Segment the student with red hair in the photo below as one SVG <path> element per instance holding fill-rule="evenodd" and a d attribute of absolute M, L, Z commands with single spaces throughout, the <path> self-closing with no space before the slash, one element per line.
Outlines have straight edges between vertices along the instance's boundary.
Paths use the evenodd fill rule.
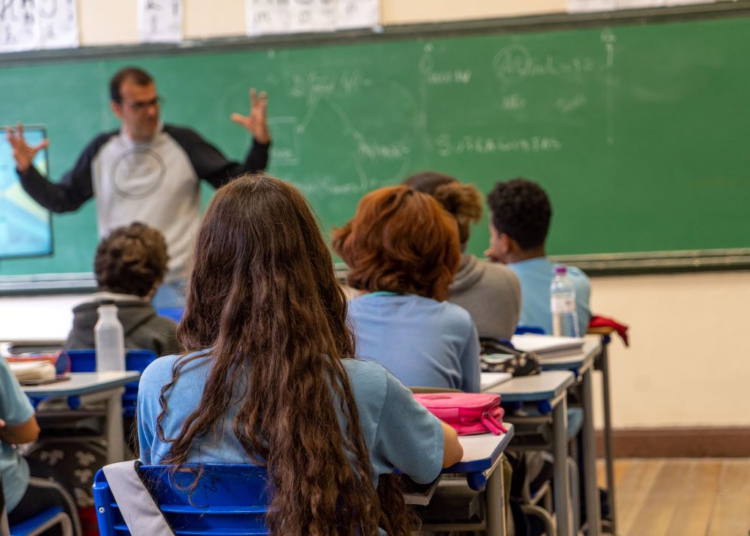
<path fill-rule="evenodd" d="M 380 362 L 405 385 L 444 388 L 454 388 L 470 392 L 479 392 L 479 347 L 476 329 L 469 313 L 457 305 L 447 302 L 449 287 L 461 263 L 461 248 L 456 220 L 432 197 L 405 186 L 393 186 L 379 189 L 366 195 L 360 202 L 355 216 L 342 228 L 335 231 L 332 246 L 349 267 L 347 283 L 364 294 L 350 302 L 349 319 L 356 338 L 359 356 Z"/>

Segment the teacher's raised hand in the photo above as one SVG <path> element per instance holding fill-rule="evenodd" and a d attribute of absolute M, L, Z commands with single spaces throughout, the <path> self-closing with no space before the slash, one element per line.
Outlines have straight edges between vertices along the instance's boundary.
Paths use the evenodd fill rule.
<path fill-rule="evenodd" d="M 259 143 L 268 144 L 270 139 L 266 115 L 267 103 L 267 94 L 263 91 L 259 95 L 254 87 L 250 91 L 250 112 L 247 116 L 237 113 L 231 114 L 231 120 L 241 125 L 248 130 Z"/>
<path fill-rule="evenodd" d="M 24 137 L 23 125 L 18 123 L 15 130 L 12 128 L 7 128 L 7 138 L 13 150 L 13 157 L 16 163 L 17 168 L 20 173 L 25 173 L 32 165 L 34 159 L 38 152 L 44 149 L 49 145 L 49 141 L 45 139 L 39 144 L 32 146 L 28 145 Z"/>

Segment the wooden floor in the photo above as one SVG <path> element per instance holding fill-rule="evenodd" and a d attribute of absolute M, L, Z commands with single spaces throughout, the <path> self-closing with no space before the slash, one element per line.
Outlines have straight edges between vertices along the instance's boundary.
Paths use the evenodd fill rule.
<path fill-rule="evenodd" d="M 617 461 L 615 469 L 618 508 L 617 512 L 618 522 L 617 532 L 619 536 L 748 536 L 750 532 L 750 458 L 744 459 L 633 459 Z M 599 465 L 599 479 L 604 482 L 603 466 Z"/>

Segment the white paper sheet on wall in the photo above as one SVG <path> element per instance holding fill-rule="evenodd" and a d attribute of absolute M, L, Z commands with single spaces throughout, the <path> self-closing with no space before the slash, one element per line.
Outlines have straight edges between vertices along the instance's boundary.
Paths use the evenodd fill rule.
<path fill-rule="evenodd" d="M 286 33 L 288 31 L 290 19 L 290 0 L 246 0 L 246 31 L 248 36 L 258 36 L 262 35 Z"/>
<path fill-rule="evenodd" d="M 0 53 L 39 49 L 41 44 L 39 23 L 37 13 L 37 7 L 34 0 L 1 0 L 0 5 Z"/>
<path fill-rule="evenodd" d="M 653 8 L 660 7 L 664 7 L 664 0 L 617 0 L 617 9 Z"/>
<path fill-rule="evenodd" d="M 138 0 L 138 29 L 141 42 L 178 42 L 182 40 L 183 34 L 183 15 L 182 0 Z"/>
<path fill-rule="evenodd" d="M 665 6 L 672 6 L 689 5 L 698 4 L 715 3 L 716 0 L 665 0 Z"/>
<path fill-rule="evenodd" d="M 40 29 L 42 47 L 50 49 L 79 47 L 80 43 L 76 0 L 36 0 Z"/>
<path fill-rule="evenodd" d="M 294 33 L 319 32 L 326 32 L 335 30 L 336 18 L 336 0 L 291 0 L 290 5 L 290 22 L 288 31 Z"/>
<path fill-rule="evenodd" d="M 608 11 L 616 9 L 617 5 L 616 0 L 568 0 L 567 4 L 568 8 L 568 12 L 574 13 L 581 12 L 591 12 Z"/>
<path fill-rule="evenodd" d="M 337 14 L 336 25 L 337 29 L 346 29 L 374 27 L 380 25 L 380 5 L 379 0 L 338 0 L 337 5 Z"/>

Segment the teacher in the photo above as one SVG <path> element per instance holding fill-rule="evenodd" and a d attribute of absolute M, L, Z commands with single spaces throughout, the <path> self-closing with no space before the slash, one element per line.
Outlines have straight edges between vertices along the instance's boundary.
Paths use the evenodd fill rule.
<path fill-rule="evenodd" d="M 127 67 L 117 72 L 110 81 L 111 110 L 121 122 L 121 129 L 98 135 L 83 151 L 72 170 L 65 174 L 59 183 L 49 182 L 33 165 L 34 156 L 48 145 L 48 140 L 31 147 L 25 142 L 22 125 L 8 131 L 8 139 L 11 145 L 22 187 L 39 204 L 52 212 L 61 213 L 74 211 L 92 197 L 96 198 L 99 237 L 107 236 L 112 229 L 138 221 L 143 222 L 161 231 L 165 237 L 170 258 L 168 273 L 153 302 L 157 308 L 184 306 L 184 290 L 193 239 L 200 222 L 200 179 L 205 180 L 217 188 L 237 175 L 265 170 L 268 162 L 270 139 L 266 118 L 267 99 L 265 93 L 250 92 L 250 115 L 232 114 L 231 119 L 253 134 L 253 142 L 243 163 L 228 160 L 219 150 L 191 129 L 162 123 L 160 119 L 160 99 L 152 76 L 139 68 Z"/>

